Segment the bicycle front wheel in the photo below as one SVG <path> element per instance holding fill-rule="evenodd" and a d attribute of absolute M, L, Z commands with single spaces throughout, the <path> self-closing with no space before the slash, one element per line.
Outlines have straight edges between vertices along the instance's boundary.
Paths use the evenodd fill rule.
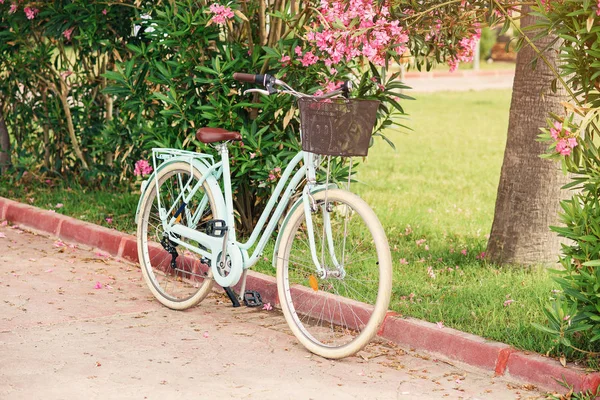
<path fill-rule="evenodd" d="M 359 197 L 349 192 L 335 189 L 314 194 L 315 211 L 307 216 L 302 205 L 292 212 L 283 231 L 277 255 L 277 281 L 279 298 L 284 315 L 293 333 L 304 346 L 312 352 L 327 358 L 337 359 L 351 355 L 362 349 L 375 335 L 385 316 L 391 295 L 391 256 L 385 232 L 372 209 Z M 315 255 L 311 250 L 307 217 L 312 221 L 315 246 Z M 318 258 L 319 269 L 315 266 L 314 257 Z"/>
<path fill-rule="evenodd" d="M 186 205 L 182 206 L 183 202 L 180 195 L 184 190 L 187 195 L 202 176 L 199 170 L 184 162 L 176 162 L 165 167 L 158 172 L 158 191 L 155 180 L 150 181 L 141 205 L 137 234 L 138 254 L 144 278 L 153 295 L 164 305 L 172 309 L 181 310 L 194 306 L 204 299 L 211 290 L 213 283 L 211 268 L 200 261 L 200 256 L 192 252 L 186 245 L 202 248 L 201 244 L 184 237 L 177 237 L 181 244 L 172 241 L 164 231 L 160 216 L 160 207 L 165 214 L 170 210 L 173 215 L 180 211 L 179 223 L 196 230 L 204 230 L 211 220 L 217 219 L 217 211 L 212 192 L 205 182 Z"/>

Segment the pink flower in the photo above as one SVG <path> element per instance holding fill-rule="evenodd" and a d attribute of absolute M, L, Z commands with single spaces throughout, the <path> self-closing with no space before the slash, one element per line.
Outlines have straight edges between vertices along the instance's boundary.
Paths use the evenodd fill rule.
<path fill-rule="evenodd" d="M 140 160 L 135 163 L 134 174 L 136 176 L 141 176 L 143 177 L 150 174 L 153 170 L 153 169 L 148 162 L 148 161 L 144 160 Z"/>
<path fill-rule="evenodd" d="M 436 277 L 435 273 L 432 267 L 430 266 L 428 266 L 427 271 L 428 274 L 431 279 L 435 279 Z"/>
<path fill-rule="evenodd" d="M 12 3 L 9 10 L 9 14 L 13 14 L 17 11 L 18 7 L 16 3 Z"/>
<path fill-rule="evenodd" d="M 268 177 L 269 182 L 270 181 L 272 181 L 276 180 L 275 174 L 274 176 L 271 172 Z"/>
<path fill-rule="evenodd" d="M 108 13 L 107 9 L 103 9 L 102 12 L 103 15 L 107 15 L 107 11 Z"/>
<path fill-rule="evenodd" d="M 223 6 L 216 3 L 214 3 L 209 7 L 209 11 L 215 15 L 211 18 L 211 22 L 221 25 L 224 25 L 229 19 L 233 18 L 234 14 L 230 7 Z"/>
<path fill-rule="evenodd" d="M 106 217 L 105 220 L 108 224 L 112 224 L 113 220 L 112 217 Z"/>
<path fill-rule="evenodd" d="M 75 27 L 72 27 L 68 29 L 64 31 L 63 31 L 62 35 L 68 40 L 71 40 L 71 38 L 73 31 Z"/>
<path fill-rule="evenodd" d="M 564 156 L 569 156 L 571 152 L 572 148 L 569 145 L 569 144 L 568 140 L 564 139 L 560 139 L 556 144 L 556 151 L 560 154 Z"/>
<path fill-rule="evenodd" d="M 486 254 L 485 252 L 481 252 L 478 256 L 475 257 L 478 259 L 483 260 L 485 258 Z"/>
<path fill-rule="evenodd" d="M 102 289 L 103 286 L 102 285 L 100 282 L 96 282 L 95 287 L 94 285 L 94 289 Z"/>
<path fill-rule="evenodd" d="M 318 61 L 318 57 L 317 57 L 310 51 L 306 52 L 303 57 L 300 61 L 304 67 L 307 67 L 314 64 Z"/>
<path fill-rule="evenodd" d="M 271 304 L 269 303 L 267 303 L 263 305 L 263 310 L 269 311 L 273 310 L 273 308 Z"/>
<path fill-rule="evenodd" d="M 254 159 L 256 155 L 256 153 L 250 153 L 250 159 Z"/>
<path fill-rule="evenodd" d="M 504 307 L 508 307 L 509 305 L 515 301 L 516 300 L 511 299 L 507 299 L 509 300 L 504 301 L 503 305 Z"/>
<path fill-rule="evenodd" d="M 467 254 L 467 249 L 463 249 L 462 251 L 461 249 L 461 254 L 464 256 L 468 255 Z"/>
<path fill-rule="evenodd" d="M 278 61 L 284 66 L 285 66 L 289 65 L 291 60 L 290 56 L 284 56 L 286 55 L 282 56 L 280 60 Z"/>
<path fill-rule="evenodd" d="M 555 121 L 554 123 L 554 127 L 550 129 L 550 132 L 553 139 L 557 140 L 562 130 L 562 123 Z"/>
<path fill-rule="evenodd" d="M 27 19 L 31 20 L 35 18 L 39 11 L 38 9 L 31 7 L 26 7 L 24 10 L 24 11 L 26 15 Z"/>
<path fill-rule="evenodd" d="M 401 258 L 403 259 L 400 259 L 399 263 L 402 265 L 407 265 L 408 263 L 408 262 L 405 258 Z"/>

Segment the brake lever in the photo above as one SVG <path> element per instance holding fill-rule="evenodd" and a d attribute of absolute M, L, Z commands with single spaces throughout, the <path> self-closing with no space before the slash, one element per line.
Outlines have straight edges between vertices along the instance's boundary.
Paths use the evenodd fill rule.
<path fill-rule="evenodd" d="M 271 94 L 266 90 L 262 89 L 252 88 L 254 89 L 248 89 L 243 92 L 243 95 L 245 95 L 249 93 L 259 93 L 268 96 Z"/>

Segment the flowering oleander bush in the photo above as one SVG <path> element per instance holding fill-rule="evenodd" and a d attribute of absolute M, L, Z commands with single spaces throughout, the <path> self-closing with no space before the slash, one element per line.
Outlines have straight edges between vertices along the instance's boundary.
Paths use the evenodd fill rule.
<path fill-rule="evenodd" d="M 275 184 L 278 172 L 299 148 L 297 107 L 292 98 L 281 96 L 241 96 L 247 86 L 231 79 L 234 72 L 271 73 L 305 92 L 316 93 L 333 90 L 348 78 L 355 83 L 352 96 L 381 100 L 374 136 L 385 139 L 385 130 L 400 127 L 404 86 L 390 70 L 391 65 L 411 57 L 419 67 L 445 61 L 452 68 L 472 57 L 473 46 L 480 33 L 479 22 L 491 15 L 489 2 L 481 0 L 436 4 L 367 0 L 277 1 L 257 0 L 220 2 L 191 0 L 149 2 L 118 0 L 110 3 L 78 0 L 36 1 L 0 0 L 0 106 L 7 122 L 13 149 L 13 163 L 18 171 L 30 170 L 61 177 L 75 177 L 90 184 L 127 181 L 144 171 L 134 167 L 135 160 L 147 158 L 149 148 L 162 146 L 212 151 L 195 139 L 196 128 L 206 125 L 241 131 L 244 142 L 231 146 L 235 197 L 242 227 L 249 230 Z M 335 174 L 344 175 L 349 162 L 337 160 L 332 167 Z"/>
<path fill-rule="evenodd" d="M 564 170 L 572 174 L 572 182 L 565 187 L 575 189 L 572 198 L 562 202 L 561 226 L 551 228 L 566 240 L 559 260 L 563 270 L 557 272 L 555 280 L 562 288 L 545 310 L 550 324 L 540 328 L 554 335 L 558 344 L 588 353 L 599 351 L 600 327 L 600 200 L 600 150 L 596 138 L 600 125 L 600 98 L 598 92 L 600 85 L 600 65 L 597 60 L 600 55 L 598 36 L 600 29 L 600 2 L 576 1 L 543 1 L 538 11 L 543 18 L 538 25 L 542 34 L 552 33 L 560 37 L 561 45 L 559 72 L 566 86 L 572 95 L 572 105 L 566 106 L 566 116 L 552 115 L 548 125 L 539 138 L 549 143 L 548 152 L 544 157 L 561 162 Z"/>

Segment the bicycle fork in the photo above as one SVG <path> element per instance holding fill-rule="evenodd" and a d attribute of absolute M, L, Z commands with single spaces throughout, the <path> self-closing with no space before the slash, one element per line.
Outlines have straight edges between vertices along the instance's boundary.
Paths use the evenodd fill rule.
<path fill-rule="evenodd" d="M 330 214 L 333 210 L 327 200 L 327 193 L 325 197 L 325 203 L 319 207 L 316 203 L 307 186 L 304 188 L 302 196 L 308 237 L 312 260 L 316 268 L 318 275 L 322 279 L 332 276 L 342 278 L 346 275 L 343 265 L 337 260 L 333 239 Z M 321 249 L 321 260 L 319 257 L 315 240 L 315 230 L 312 215 L 320 210 L 322 214 L 323 222 L 323 227 Z M 327 250 L 335 270 L 328 268 L 325 262 L 325 240 L 327 243 Z"/>

